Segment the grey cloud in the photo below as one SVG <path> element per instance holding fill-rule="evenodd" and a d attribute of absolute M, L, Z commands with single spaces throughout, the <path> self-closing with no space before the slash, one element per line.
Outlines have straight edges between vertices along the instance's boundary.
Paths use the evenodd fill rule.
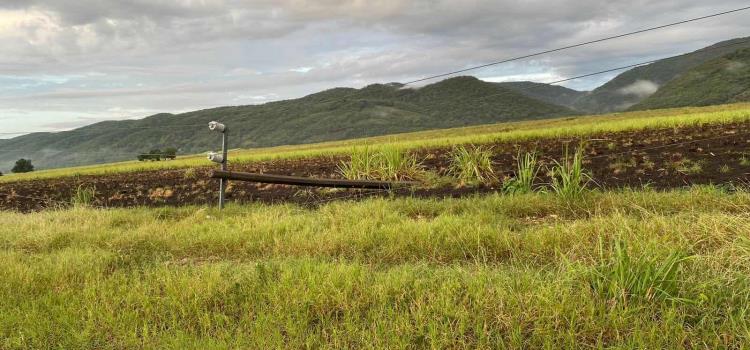
<path fill-rule="evenodd" d="M 253 96 L 295 97 L 335 86 L 361 86 L 376 82 L 404 81 L 538 51 L 746 5 L 745 1 L 731 0 L 718 4 L 695 0 L 632 1 L 568 0 L 553 1 L 467 0 L 362 1 L 358 0 L 270 0 L 254 1 L 232 0 L 132 0 L 0 0 L 0 10 L 29 13 L 10 28 L 0 20 L 0 74 L 34 79 L 44 75 L 80 75 L 64 84 L 22 94 L 1 87 L 0 108 L 15 108 L 42 115 L 51 110 L 101 115 L 111 119 L 113 106 L 170 112 L 238 103 L 257 103 Z M 475 75 L 500 79 L 504 76 L 571 76 L 685 52 L 728 38 L 747 35 L 749 27 L 744 13 L 664 30 L 476 71 Z M 604 78 L 599 76 L 572 86 L 589 89 Z M 306 72 L 290 71 L 302 67 L 312 68 Z"/>

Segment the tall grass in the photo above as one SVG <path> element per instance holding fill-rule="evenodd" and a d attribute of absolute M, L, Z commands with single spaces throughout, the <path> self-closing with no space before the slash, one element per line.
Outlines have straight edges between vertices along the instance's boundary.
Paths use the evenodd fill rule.
<path fill-rule="evenodd" d="M 385 147 L 380 149 L 376 152 L 371 151 L 369 147 L 354 148 L 348 162 L 342 162 L 339 166 L 339 172 L 345 177 L 349 179 L 373 179 L 393 181 L 412 180 L 416 180 L 420 178 L 423 172 L 422 166 L 415 155 L 409 153 L 404 149 L 396 147 Z"/>
<path fill-rule="evenodd" d="M 625 307 L 633 299 L 644 301 L 661 300 L 666 300 L 674 302 L 686 302 L 690 300 L 679 296 L 682 289 L 681 265 L 688 259 L 682 252 L 676 251 L 670 253 L 667 257 L 660 259 L 653 257 L 632 257 L 629 252 L 624 240 L 618 238 L 614 244 L 614 248 L 612 254 L 605 254 L 601 239 L 599 245 L 599 255 L 600 265 L 592 269 L 591 280 L 591 287 L 597 294 L 608 299 L 616 301 Z"/>
<path fill-rule="evenodd" d="M 449 166 L 449 172 L 463 183 L 483 183 L 487 184 L 497 181 L 493 167 L 492 160 L 492 151 L 490 148 L 481 146 L 470 147 L 464 146 L 455 146 L 449 155 L 451 162 Z"/>
<path fill-rule="evenodd" d="M 365 146 L 363 147 L 354 147 L 350 154 L 350 158 L 348 162 L 344 161 L 341 162 L 338 167 L 340 172 L 345 178 L 353 180 L 366 179 L 376 177 L 376 159 L 374 159 L 374 154 L 369 146 Z"/>
<path fill-rule="evenodd" d="M 409 180 L 417 180 L 424 171 L 416 156 L 399 147 L 385 147 L 380 150 L 376 157 L 378 170 L 377 172 L 382 180 L 392 180 L 396 181 Z"/>
<path fill-rule="evenodd" d="M 311 210 L 290 205 L 230 205 L 222 211 L 197 207 L 98 210 L 83 208 L 27 214 L 0 211 L 0 349 L 121 349 L 126 348 L 233 349 L 299 348 L 468 349 L 502 348 L 671 349 L 682 348 L 743 349 L 749 346 L 750 261 L 748 244 L 750 195 L 703 189 L 666 192 L 594 192 L 581 207 L 571 211 L 563 198 L 550 193 L 511 196 L 495 195 L 458 199 L 380 199 L 332 203 Z M 672 252 L 689 252 L 697 257 L 686 263 L 681 254 L 670 263 Z M 622 249 L 599 246 L 619 239 Z M 682 297 L 697 302 L 679 302 Z"/>
<path fill-rule="evenodd" d="M 83 184 L 78 186 L 71 199 L 71 203 L 75 206 L 79 207 L 88 206 L 92 204 L 94 200 L 96 195 L 96 191 L 95 187 L 84 185 Z"/>
<path fill-rule="evenodd" d="M 517 166 L 514 177 L 506 181 L 503 186 L 504 192 L 512 194 L 519 194 L 530 193 L 535 190 L 535 183 L 540 169 L 537 158 L 536 153 L 530 152 L 524 153 L 522 157 L 520 149 L 517 155 Z"/>
<path fill-rule="evenodd" d="M 587 191 L 587 187 L 592 180 L 591 175 L 583 168 L 584 148 L 582 144 L 576 150 L 571 157 L 569 149 L 566 145 L 564 152 L 563 159 L 559 161 L 555 160 L 550 172 L 551 181 L 550 187 L 555 194 L 568 200 L 573 200 L 578 199 Z"/>

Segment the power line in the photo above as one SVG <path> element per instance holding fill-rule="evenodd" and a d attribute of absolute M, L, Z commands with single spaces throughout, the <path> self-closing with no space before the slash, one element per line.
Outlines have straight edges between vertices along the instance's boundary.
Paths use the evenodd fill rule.
<path fill-rule="evenodd" d="M 674 57 L 673 56 L 662 58 L 633 64 L 605 70 L 567 78 L 551 82 L 545 83 L 552 85 L 560 83 L 583 78 L 607 73 L 637 67 L 654 63 L 668 59 Z M 685 54 L 683 56 L 699 53 L 703 53 L 708 51 L 712 51 L 732 46 L 748 43 L 750 43 L 750 39 L 731 43 L 730 44 L 713 47 L 708 48 Z"/>
<path fill-rule="evenodd" d="M 675 26 L 688 23 L 748 10 L 750 6 L 735 9 L 680 21 L 616 35 L 598 39 L 529 54 L 515 57 L 455 71 L 435 75 L 403 83 L 403 85 L 407 85 L 469 71 L 502 64 L 551 53 L 616 39 Z M 656 62 L 657 60 L 615 68 L 603 71 L 565 79 L 547 84 L 555 84 L 581 78 L 634 67 Z M 165 128 L 196 127 L 203 126 L 206 124 L 184 124 L 186 125 L 138 126 L 123 127 L 120 129 L 140 129 Z M 2 132 L 0 135 L 17 135 L 41 133 L 76 132 L 84 130 L 76 129 L 71 130 L 54 132 L 44 131 L 34 131 Z M 363 93 L 361 89 L 342 97 L 321 101 L 319 103 L 339 102 Z"/>
<path fill-rule="evenodd" d="M 164 128 L 167 132 L 169 129 L 182 128 L 189 128 L 202 127 L 207 126 L 208 122 L 198 124 L 188 124 L 166 125 L 144 126 L 118 126 L 118 130 L 127 129 L 149 129 Z M 57 131 L 28 131 L 6 132 L 0 132 L 0 135 L 19 135 L 39 133 L 52 134 L 66 132 L 85 132 L 93 130 L 83 129 L 87 127 L 86 126 L 76 129 Z"/>
<path fill-rule="evenodd" d="M 544 84 L 552 85 L 583 78 L 607 73 L 627 69 L 646 65 L 662 61 L 676 56 L 671 56 L 664 58 L 646 61 L 628 65 L 604 70 L 571 77 L 549 82 L 541 83 Z M 717 50 L 746 43 L 750 43 L 750 39 L 747 40 L 739 41 L 724 45 L 704 49 L 682 55 L 683 56 Z M 485 99 L 502 95 L 505 93 L 496 93 L 476 98 L 478 100 Z"/>
<path fill-rule="evenodd" d="M 511 62 L 569 49 L 606 41 L 625 37 L 661 29 L 720 16 L 747 10 L 750 9 L 750 6 L 736 9 L 690 19 L 635 31 L 617 35 L 566 46 L 511 58 L 489 63 L 449 72 L 426 77 L 404 83 L 404 85 L 409 85 L 415 83 L 465 72 Z"/>

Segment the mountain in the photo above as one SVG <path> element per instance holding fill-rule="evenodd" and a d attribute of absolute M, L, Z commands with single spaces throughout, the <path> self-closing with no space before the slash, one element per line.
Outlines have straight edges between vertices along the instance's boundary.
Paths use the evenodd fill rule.
<path fill-rule="evenodd" d="M 509 82 L 497 83 L 499 86 L 514 90 L 525 95 L 545 102 L 568 107 L 573 108 L 577 100 L 587 95 L 587 92 L 579 91 L 557 85 L 554 85 L 524 81 L 525 82 Z"/>
<path fill-rule="evenodd" d="M 637 110 L 693 106 L 701 106 L 750 101 L 750 49 L 742 49 L 717 59 L 712 60 L 698 66 L 682 74 L 677 78 L 669 82 L 648 98 L 631 108 Z"/>
<path fill-rule="evenodd" d="M 579 111 L 595 113 L 602 113 L 624 110 L 642 101 L 654 93 L 662 86 L 686 72 L 711 60 L 716 59 L 743 48 L 750 48 L 750 36 L 721 42 L 693 52 L 661 60 L 651 64 L 634 68 L 623 73 L 584 96 L 575 101 L 571 107 Z"/>
<path fill-rule="evenodd" d="M 138 153 L 154 148 L 177 147 L 181 154 L 197 153 L 218 148 L 218 137 L 207 130 L 206 123 L 212 120 L 223 121 L 230 129 L 230 148 L 246 148 L 319 142 L 431 129 L 521 120 L 537 119 L 576 114 L 570 109 L 535 99 L 499 85 L 470 77 L 457 77 L 416 89 L 410 89 L 398 84 L 374 84 L 361 89 L 335 88 L 297 99 L 269 103 L 261 105 L 222 107 L 175 115 L 164 113 L 137 120 L 107 121 L 64 132 L 30 134 L 2 141 L 0 145 L 0 170 L 8 170 L 19 157 L 30 158 L 38 169 L 135 159 Z"/>

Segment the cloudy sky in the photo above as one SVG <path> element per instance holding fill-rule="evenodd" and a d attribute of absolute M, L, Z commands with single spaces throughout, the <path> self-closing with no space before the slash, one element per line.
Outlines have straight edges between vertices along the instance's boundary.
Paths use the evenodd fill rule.
<path fill-rule="evenodd" d="M 180 112 L 224 105 L 245 105 L 295 97 L 337 86 L 361 87 L 374 82 L 404 81 L 551 48 L 746 6 L 747 1 L 663 0 L 604 1 L 600 0 L 379 0 L 131 0 L 0 0 L 0 132 L 63 130 L 103 120 L 143 117 L 160 112 Z M 491 81 L 524 80 L 543 82 L 694 50 L 724 39 L 750 35 L 750 10 L 716 18 L 473 72 L 478 77 Z M 567 83 L 571 88 L 592 89 L 613 76 L 605 75 Z"/>

